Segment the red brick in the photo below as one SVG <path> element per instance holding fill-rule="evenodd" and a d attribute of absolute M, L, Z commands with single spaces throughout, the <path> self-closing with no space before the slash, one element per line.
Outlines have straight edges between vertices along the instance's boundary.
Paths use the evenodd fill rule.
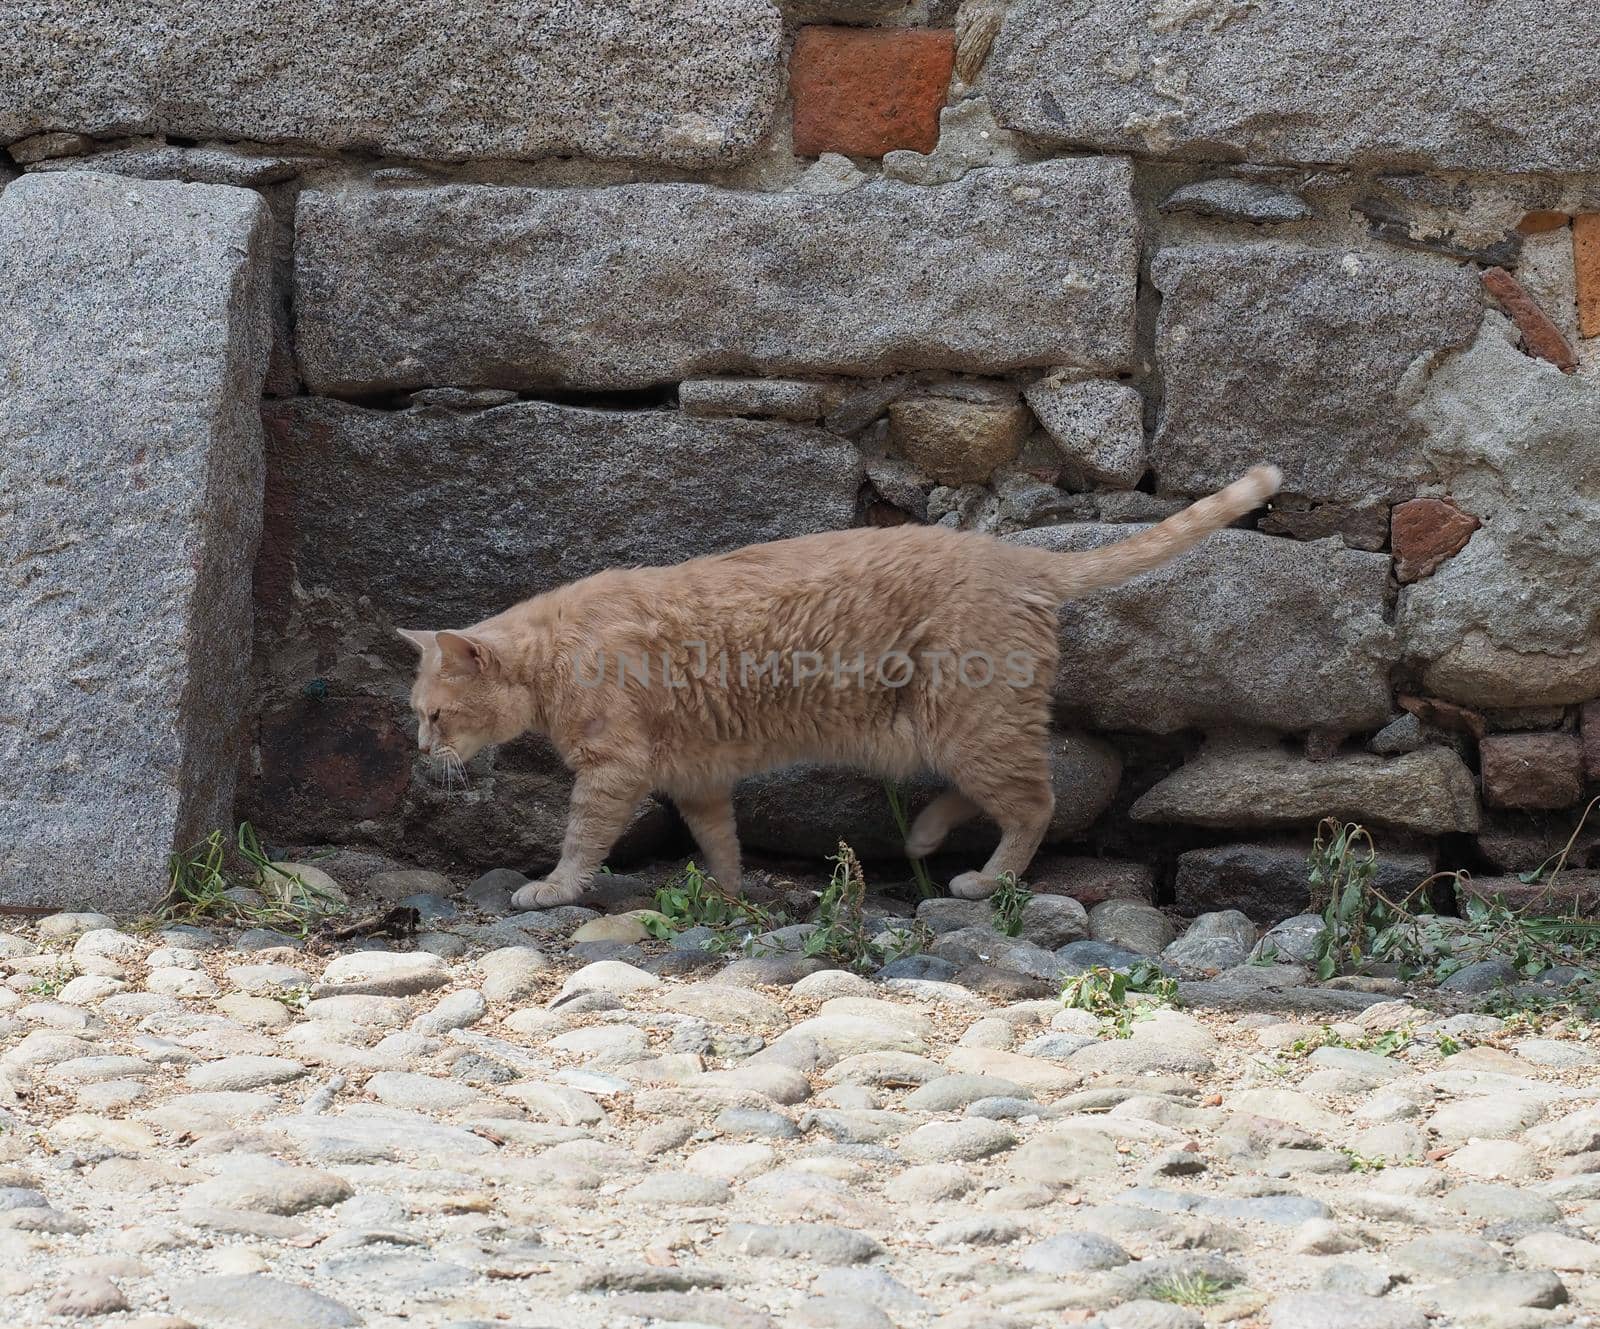
<path fill-rule="evenodd" d="M 1600 699 L 1583 704 L 1580 713 L 1580 728 L 1586 778 L 1592 782 L 1600 782 Z"/>
<path fill-rule="evenodd" d="M 1407 712 L 1415 716 L 1426 725 L 1452 732 L 1468 734 L 1480 740 L 1486 732 L 1486 722 L 1481 714 L 1461 705 L 1437 699 L 1402 694 L 1397 697 L 1397 703 Z"/>
<path fill-rule="evenodd" d="M 829 152 L 877 158 L 896 148 L 930 153 L 938 142 L 940 108 L 945 104 L 954 56 L 954 33 L 948 30 L 868 29 L 808 25 L 800 29 L 790 61 L 790 88 L 794 106 L 794 152 L 803 157 Z"/>
<path fill-rule="evenodd" d="M 396 704 L 373 698 L 308 698 L 291 702 L 262 718 L 259 741 L 262 770 L 251 799 L 259 814 L 275 826 L 293 830 L 302 838 L 330 833 L 350 823 L 386 815 L 397 808 L 409 784 L 414 756 L 414 739 L 400 728 L 401 710 Z"/>
<path fill-rule="evenodd" d="M 1544 210 L 1536 210 L 1525 214 L 1516 228 L 1518 232 L 1524 235 L 1541 234 L 1560 229 L 1568 224 L 1571 219 L 1566 212 Z"/>
<path fill-rule="evenodd" d="M 1451 501 L 1432 498 L 1419 498 L 1397 504 L 1391 511 L 1391 542 L 1398 580 L 1403 583 L 1419 580 L 1434 573 L 1445 561 L 1461 551 L 1481 524 L 1477 518 L 1464 512 Z"/>
<path fill-rule="evenodd" d="M 1513 320 L 1521 333 L 1525 351 L 1532 356 L 1548 361 L 1568 374 L 1577 368 L 1577 358 L 1567 338 L 1529 292 L 1509 273 L 1498 267 L 1491 267 L 1481 274 L 1482 283 Z"/>
<path fill-rule="evenodd" d="M 1568 808 L 1578 802 L 1583 792 L 1583 753 L 1577 737 L 1563 733 L 1493 735 L 1482 739 L 1479 748 L 1484 800 L 1491 807 L 1532 810 Z"/>
<path fill-rule="evenodd" d="M 1580 335 L 1586 338 L 1600 336 L 1600 213 L 1589 213 L 1574 217 L 1572 225 L 1579 325 Z"/>

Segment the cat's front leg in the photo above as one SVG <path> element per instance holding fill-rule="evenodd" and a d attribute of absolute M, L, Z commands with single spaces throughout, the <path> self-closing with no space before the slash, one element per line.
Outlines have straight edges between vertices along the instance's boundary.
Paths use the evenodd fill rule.
<path fill-rule="evenodd" d="M 512 907 L 521 910 L 545 909 L 576 902 L 588 888 L 612 846 L 628 824 L 650 784 L 630 769 L 607 766 L 580 770 L 575 781 L 560 861 L 545 880 L 528 882 L 513 895 Z"/>

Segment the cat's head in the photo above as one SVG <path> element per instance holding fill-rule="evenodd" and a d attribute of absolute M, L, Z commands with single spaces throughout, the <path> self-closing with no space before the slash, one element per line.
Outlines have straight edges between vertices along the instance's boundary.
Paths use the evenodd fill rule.
<path fill-rule="evenodd" d="M 477 635 L 453 631 L 419 631 L 400 629 L 399 633 L 419 651 L 419 661 L 410 701 L 418 720 L 418 747 L 425 753 L 448 764 L 463 764 L 484 747 L 516 737 L 524 729 L 515 688 L 507 681 L 501 662 L 492 644 Z"/>

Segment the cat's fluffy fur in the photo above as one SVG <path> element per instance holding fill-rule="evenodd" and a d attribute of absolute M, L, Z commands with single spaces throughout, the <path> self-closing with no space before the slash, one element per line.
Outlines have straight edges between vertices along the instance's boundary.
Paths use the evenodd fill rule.
<path fill-rule="evenodd" d="M 467 629 L 402 633 L 421 653 L 411 701 L 419 719 L 419 747 L 457 765 L 484 747 L 534 730 L 546 734 L 576 776 L 561 859 L 548 878 L 518 891 L 517 907 L 547 907 L 579 898 L 644 796 L 653 790 L 671 797 L 698 843 L 710 873 L 728 891 L 738 890 L 741 865 L 730 793 L 741 776 L 800 761 L 844 764 L 892 778 L 929 768 L 954 786 L 916 817 L 905 848 L 914 859 L 933 853 L 954 825 L 981 812 L 1000 824 L 1001 842 L 982 869 L 957 875 L 950 889 L 970 899 L 989 895 L 1002 873 L 1024 873 L 1043 837 L 1054 806 L 1046 744 L 1057 655 L 1058 607 L 1066 600 L 1158 567 L 1267 500 L 1280 484 L 1277 469 L 1262 467 L 1133 538 L 1088 552 L 1058 553 L 940 528 L 859 529 L 780 541 L 669 566 L 606 571 L 528 600 Z M 963 655 L 975 662 L 961 675 L 955 667 Z M 986 659 L 994 678 L 979 685 Z M 761 672 L 776 651 L 780 668 Z"/>

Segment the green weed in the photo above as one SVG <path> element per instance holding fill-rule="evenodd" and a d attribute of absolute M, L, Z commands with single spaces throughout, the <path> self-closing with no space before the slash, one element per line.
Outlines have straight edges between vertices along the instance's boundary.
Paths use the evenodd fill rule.
<path fill-rule="evenodd" d="M 802 952 L 809 957 L 823 959 L 861 972 L 870 972 L 890 958 L 896 958 L 922 949 L 927 937 L 921 930 L 897 930 L 895 943 L 890 949 L 879 945 L 867 928 L 864 912 L 866 881 L 858 858 L 849 845 L 840 841 L 838 855 L 833 856 L 834 870 L 819 902 L 815 918 L 816 927 L 805 939 Z"/>
<path fill-rule="evenodd" d="M 172 854 L 169 860 L 169 895 L 158 916 L 163 924 L 244 923 L 273 929 L 304 938 L 314 922 L 343 909 L 344 902 L 297 874 L 277 870 L 252 825 L 241 823 L 231 844 L 222 831 L 214 831 L 190 850 Z M 263 902 L 256 904 L 245 892 L 256 892 Z M 235 862 L 245 866 L 234 872 Z"/>
<path fill-rule="evenodd" d="M 893 782 L 885 780 L 883 786 L 891 814 L 903 844 L 909 833 L 909 822 L 900 790 Z M 931 898 L 941 895 L 942 891 L 933 881 L 923 861 L 919 859 L 911 859 L 910 863 L 919 895 L 923 898 Z"/>
<path fill-rule="evenodd" d="M 1150 1016 L 1156 1008 L 1175 1006 L 1177 998 L 1177 981 L 1162 975 L 1154 965 L 1143 963 L 1126 972 L 1113 970 L 1104 966 L 1094 966 L 1067 980 L 1060 996 L 1066 1008 L 1084 1010 L 1112 1024 L 1114 1035 L 1119 1038 L 1130 1038 L 1133 1024 Z"/>
<path fill-rule="evenodd" d="M 1485 899 L 1471 890 L 1471 875 L 1463 871 L 1437 873 L 1420 881 L 1399 899 L 1392 899 L 1374 886 L 1378 856 L 1371 835 L 1363 826 L 1327 819 L 1319 825 L 1307 865 L 1313 905 L 1323 916 L 1323 928 L 1314 953 L 1319 978 L 1357 971 L 1373 961 L 1394 964 L 1406 978 L 1426 975 L 1439 980 L 1470 964 L 1490 958 L 1508 959 L 1520 976 L 1532 977 L 1554 966 L 1593 967 L 1600 958 L 1600 920 L 1512 909 L 1499 897 Z M 1453 882 L 1461 909 L 1461 918 L 1439 916 L 1428 899 L 1431 886 Z M 1565 850 L 1546 875 L 1546 865 L 1523 877 L 1550 881 L 1565 863 Z M 1583 828 L 1581 819 L 1568 848 Z"/>
<path fill-rule="evenodd" d="M 644 925 L 653 935 L 663 939 L 687 929 L 702 926 L 723 930 L 748 925 L 757 931 L 766 931 L 781 924 L 777 917 L 757 904 L 726 893 L 692 861 L 655 893 L 655 906 L 660 918 L 645 918 Z"/>
<path fill-rule="evenodd" d="M 63 961 L 54 968 L 50 973 L 41 975 L 26 989 L 27 995 L 44 998 L 54 998 L 75 975 L 73 968 Z"/>
<path fill-rule="evenodd" d="M 991 916 L 995 930 L 1007 936 L 1016 937 L 1021 933 L 1023 912 L 1027 904 L 1033 897 L 1033 892 L 1019 882 L 1013 873 L 1001 874 L 996 890 L 990 898 Z"/>
<path fill-rule="evenodd" d="M 1148 1295 L 1153 1300 L 1190 1307 L 1204 1307 L 1216 1304 L 1233 1285 L 1231 1282 L 1200 1272 L 1176 1274 L 1153 1285 Z"/>

